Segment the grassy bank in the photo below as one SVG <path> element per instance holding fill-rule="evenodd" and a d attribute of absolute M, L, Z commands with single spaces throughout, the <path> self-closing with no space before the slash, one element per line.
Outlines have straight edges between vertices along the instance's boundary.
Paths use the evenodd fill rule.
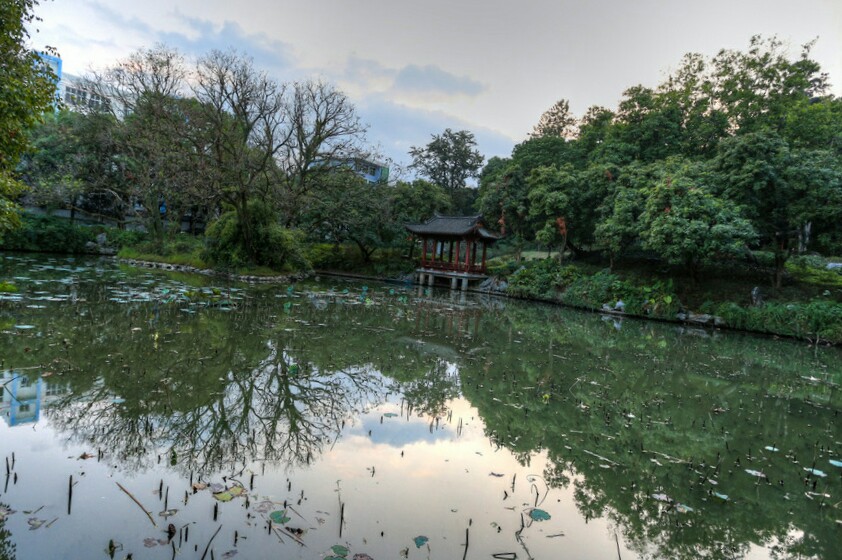
<path fill-rule="evenodd" d="M 628 314 L 666 320 L 678 320 L 842 344 L 842 274 L 826 269 L 826 260 L 818 257 L 796 258 L 788 266 L 788 274 L 783 288 L 770 288 L 770 270 L 754 260 L 750 263 L 730 262 L 705 270 L 702 278 L 690 278 L 675 269 L 643 260 L 628 262 L 610 272 L 599 263 L 580 262 L 560 264 L 554 259 L 516 262 L 506 257 L 497 257 L 490 263 L 489 271 L 507 282 L 505 293 L 512 296 L 560 303 L 593 310 L 621 309 Z"/>

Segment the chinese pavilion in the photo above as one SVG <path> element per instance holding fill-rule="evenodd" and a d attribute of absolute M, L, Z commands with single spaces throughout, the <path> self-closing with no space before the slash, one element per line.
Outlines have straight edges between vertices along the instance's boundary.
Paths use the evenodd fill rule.
<path fill-rule="evenodd" d="M 450 279 L 452 289 L 456 289 L 457 285 L 461 280 L 461 290 L 466 290 L 469 282 L 486 278 L 486 248 L 501 237 L 485 229 L 481 215 L 469 216 L 443 216 L 437 214 L 423 224 L 409 224 L 405 226 L 410 233 L 421 239 L 422 247 L 420 267 L 416 271 L 419 283 L 424 285 L 425 281 L 432 287 L 437 277 Z"/>

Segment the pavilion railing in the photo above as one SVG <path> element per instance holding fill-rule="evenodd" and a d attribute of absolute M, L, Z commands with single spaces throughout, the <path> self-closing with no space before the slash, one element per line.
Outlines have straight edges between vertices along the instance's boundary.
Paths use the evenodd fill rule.
<path fill-rule="evenodd" d="M 436 261 L 426 260 L 421 263 L 422 268 L 458 272 L 478 273 L 483 274 L 485 271 L 481 265 L 467 265 L 463 262 L 454 263 L 443 261 Z"/>

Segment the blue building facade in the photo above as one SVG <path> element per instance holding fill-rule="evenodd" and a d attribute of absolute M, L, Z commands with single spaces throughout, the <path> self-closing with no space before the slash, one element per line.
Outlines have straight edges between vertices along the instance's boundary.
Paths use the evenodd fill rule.
<path fill-rule="evenodd" d="M 388 182 L 389 172 L 389 168 L 382 164 L 372 161 L 362 159 L 354 160 L 353 167 L 355 173 L 371 184 L 385 183 Z"/>
<path fill-rule="evenodd" d="M 62 99 L 62 91 L 63 79 L 62 62 L 62 58 L 43 52 L 38 52 L 38 55 L 44 65 L 51 70 L 55 77 L 54 81 L 56 85 L 56 108 L 58 108 L 58 101 Z"/>

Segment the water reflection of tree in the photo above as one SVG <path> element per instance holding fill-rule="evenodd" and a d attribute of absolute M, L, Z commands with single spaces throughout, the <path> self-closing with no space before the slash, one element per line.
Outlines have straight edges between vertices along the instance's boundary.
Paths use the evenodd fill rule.
<path fill-rule="evenodd" d="M 416 412 L 436 417 L 445 416 L 450 401 L 458 397 L 460 393 L 457 373 L 453 370 L 452 365 L 442 359 L 438 359 L 421 374 L 409 377 L 402 375 L 398 378 L 397 389 L 403 396 L 409 409 Z"/>
<path fill-rule="evenodd" d="M 454 311 L 445 309 L 429 321 L 416 322 L 415 307 L 372 292 L 373 305 L 360 303 L 360 296 L 330 296 L 320 307 L 292 297 L 287 301 L 254 296 L 228 315 L 211 312 L 186 317 L 174 306 L 76 306 L 77 315 L 57 316 L 51 322 L 52 335 L 90 343 L 63 345 L 9 348 L 8 360 L 16 364 L 49 363 L 55 356 L 73 366 L 66 377 L 80 396 L 62 403 L 54 414 L 69 434 L 78 429 L 81 442 L 123 455 L 139 467 L 149 463 L 152 449 L 175 450 L 177 463 L 184 469 L 236 465 L 244 456 L 300 462 L 318 453 L 350 413 L 386 392 L 374 371 L 381 371 L 400 382 L 415 408 L 437 414 L 454 390 L 447 363 L 459 370 L 459 388 L 479 411 L 493 441 L 510 449 L 525 465 L 536 451 L 545 450 L 550 462 L 544 478 L 557 487 L 573 482 L 578 508 L 587 517 L 607 516 L 623 534 L 626 542 L 643 555 L 683 558 L 739 556 L 752 543 L 780 542 L 783 553 L 833 558 L 838 531 L 827 511 L 803 496 L 803 469 L 815 453 L 813 442 L 838 451 L 838 398 L 834 401 L 834 384 L 842 383 L 842 361 L 834 350 L 817 355 L 792 345 L 757 338 L 677 336 L 672 327 L 626 321 L 618 332 L 610 322 L 548 307 L 513 303 L 486 307 L 471 336 L 441 328 Z M 777 464 L 784 488 L 746 475 L 748 450 L 758 457 L 759 446 L 774 443 L 782 450 Z M 661 492 L 697 510 L 681 515 L 676 506 L 651 498 Z M 717 489 L 732 496 L 728 503 L 716 503 L 709 492 Z M 783 455 L 794 449 L 802 464 L 790 464 Z M 108 402 L 114 394 L 127 398 L 120 406 Z M 706 479 L 715 476 L 722 484 L 714 489 Z M 423 342 L 408 349 L 405 338 Z M 805 536 L 794 540 L 788 533 L 798 530 Z M 152 352 L 152 327 L 159 336 Z M 135 325 L 142 331 L 126 336 Z"/>
<path fill-rule="evenodd" d="M 6 519 L 5 516 L 0 515 L 0 560 L 15 560 L 16 546 L 11 541 L 11 532 L 5 528 Z M 0 502 L 0 510 L 8 510 L 9 508 L 7 504 Z"/>
<path fill-rule="evenodd" d="M 325 445 L 337 437 L 344 421 L 358 413 L 368 404 L 384 398 L 385 385 L 380 377 L 365 369 L 323 371 L 305 361 L 297 361 L 277 344 L 268 344 L 268 355 L 250 370 L 231 372 L 206 401 L 189 408 L 172 409 L 161 404 L 173 398 L 169 391 L 148 394 L 134 402 L 108 403 L 106 388 L 64 399 L 54 404 L 51 411 L 52 422 L 80 443 L 94 446 L 117 457 L 123 465 L 133 464 L 136 469 L 150 462 L 150 452 L 164 450 L 166 459 L 183 469 L 210 472 L 225 468 L 236 469 L 251 459 L 302 465 L 316 458 Z M 152 412 L 169 409 L 169 413 Z"/>
<path fill-rule="evenodd" d="M 551 462 L 544 477 L 553 485 L 564 485 L 573 480 L 576 504 L 586 518 L 606 517 L 623 533 L 626 543 L 645 557 L 694 558 L 730 558 L 743 556 L 754 542 L 763 546 L 778 542 L 780 553 L 822 558 L 833 556 L 838 531 L 829 515 L 821 512 L 820 499 L 804 496 L 804 470 L 815 457 L 826 462 L 839 436 L 833 420 L 840 410 L 805 397 L 804 378 L 826 371 L 823 364 L 793 351 L 794 347 L 750 339 L 744 344 L 675 336 L 661 328 L 631 323 L 622 332 L 596 321 L 562 322 L 548 320 L 559 312 L 547 312 L 547 322 L 514 310 L 500 324 L 483 328 L 497 330 L 500 347 L 481 364 L 462 363 L 461 374 L 465 394 L 483 417 L 490 438 L 522 458 L 543 449 Z M 767 471 L 771 484 L 745 472 L 746 468 Z M 523 342 L 515 345 L 505 337 L 513 329 Z M 776 444 L 781 453 L 764 452 L 763 445 Z M 827 479 L 813 479 L 822 493 Z M 792 465 L 787 450 L 803 459 Z M 730 495 L 725 503 L 714 495 L 716 491 Z M 795 363 L 801 368 L 796 377 L 789 372 Z M 670 497 L 668 502 L 652 497 L 661 493 Z M 685 514 L 679 502 L 694 509 Z"/>

